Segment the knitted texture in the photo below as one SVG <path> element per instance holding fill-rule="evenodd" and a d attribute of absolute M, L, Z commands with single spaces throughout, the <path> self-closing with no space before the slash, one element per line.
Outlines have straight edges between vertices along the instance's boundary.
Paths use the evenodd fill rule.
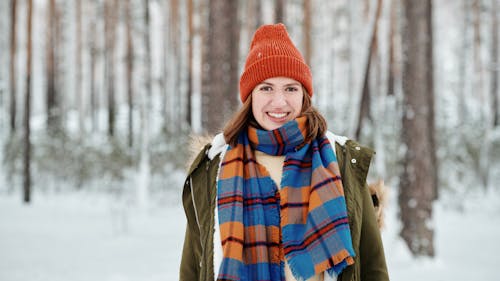
<path fill-rule="evenodd" d="M 305 144 L 306 126 L 306 117 L 300 117 L 271 132 L 250 127 L 240 135 L 237 146 L 229 147 L 222 161 L 217 186 L 217 207 L 223 254 L 223 259 L 218 272 L 218 280 L 285 280 L 284 265 L 286 259 L 296 280 L 305 280 L 326 271 L 331 275 L 338 275 L 347 266 L 354 263 L 354 256 L 343 188 L 336 158 L 328 139 L 324 136 Z M 273 155 L 285 155 L 280 192 L 265 168 L 256 162 L 254 149 Z"/>
<path fill-rule="evenodd" d="M 256 85 L 269 78 L 276 77 L 285 77 L 292 78 L 300 82 L 306 89 L 309 95 L 313 96 L 312 76 L 311 71 L 300 52 L 294 45 L 290 38 L 284 24 L 276 24 L 274 25 L 262 25 L 254 34 L 243 72 L 240 78 L 240 97 L 243 103 L 246 100 Z"/>

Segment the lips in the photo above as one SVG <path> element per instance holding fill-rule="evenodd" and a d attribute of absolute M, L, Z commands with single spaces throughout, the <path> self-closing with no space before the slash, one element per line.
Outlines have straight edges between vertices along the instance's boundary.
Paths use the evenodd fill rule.
<path fill-rule="evenodd" d="M 273 118 L 281 119 L 282 118 L 286 117 L 289 113 L 284 112 L 282 113 L 278 113 L 268 112 L 267 114 Z"/>
<path fill-rule="evenodd" d="M 280 124 L 284 123 L 287 121 L 290 114 L 290 112 L 267 112 L 266 114 L 269 121 Z"/>

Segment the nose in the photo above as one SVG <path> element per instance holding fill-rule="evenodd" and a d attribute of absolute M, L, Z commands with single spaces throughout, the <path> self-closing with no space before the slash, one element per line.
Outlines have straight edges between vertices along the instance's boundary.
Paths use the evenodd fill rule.
<path fill-rule="evenodd" d="M 286 105 L 287 104 L 285 94 L 281 91 L 277 91 L 272 95 L 271 105 L 275 107 L 281 107 Z"/>

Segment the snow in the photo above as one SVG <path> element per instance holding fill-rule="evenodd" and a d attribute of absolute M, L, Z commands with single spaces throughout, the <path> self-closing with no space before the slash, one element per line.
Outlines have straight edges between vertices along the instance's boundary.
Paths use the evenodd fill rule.
<path fill-rule="evenodd" d="M 84 194 L 48 195 L 36 194 L 33 204 L 29 206 L 21 204 L 20 196 L 0 196 L 0 280 L 7 281 L 35 280 L 42 281 L 72 280 L 77 281 L 100 280 L 104 281 L 133 280 L 178 280 L 179 255 L 181 251 L 185 225 L 183 209 L 179 205 L 153 208 L 148 211 L 137 210 L 132 207 L 121 211 L 116 208 L 113 198 Z M 120 211 L 127 219 L 129 225 L 125 228 L 117 227 L 121 218 Z"/>
<path fill-rule="evenodd" d="M 392 280 L 403 280 L 410 281 L 414 280 L 441 281 L 451 280 L 455 281 L 468 280 L 500 280 L 500 273 L 497 269 L 500 265 L 500 245 L 497 241 L 500 236 L 500 207 L 498 194 L 479 194 L 475 195 L 471 194 L 465 202 L 457 202 L 457 196 L 453 197 L 448 195 L 446 199 L 439 200 L 433 207 L 433 221 L 428 223 L 435 229 L 434 243 L 436 254 L 436 258 L 415 258 L 411 255 L 403 241 L 398 237 L 399 225 L 397 218 L 397 198 L 392 195 L 387 211 L 386 221 L 387 227 L 382 232 L 389 272 Z"/>
<path fill-rule="evenodd" d="M 35 193 L 33 205 L 23 205 L 20 198 L 17 194 L 0 195 L 0 281 L 49 281 L 68 280 L 77 281 L 98 280 L 103 281 L 152 280 L 177 280 L 185 225 L 179 190 L 171 194 L 169 202 L 162 204 L 153 204 L 146 210 L 137 208 L 127 202 L 120 205 L 112 195 L 80 192 L 49 194 Z M 415 259 L 410 254 L 402 240 L 398 238 L 397 201 L 393 193 L 386 213 L 386 227 L 382 232 L 391 280 L 401 281 L 426 280 L 430 281 L 463 280 L 499 280 L 500 274 L 496 269 L 500 265 L 498 236 L 500 238 L 500 194 L 471 195 L 466 202 L 456 202 L 443 199 L 434 206 L 436 258 Z"/>

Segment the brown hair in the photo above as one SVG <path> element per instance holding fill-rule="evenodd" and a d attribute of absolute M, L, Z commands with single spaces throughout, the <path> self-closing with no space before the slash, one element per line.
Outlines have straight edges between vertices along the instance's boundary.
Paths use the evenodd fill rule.
<path fill-rule="evenodd" d="M 257 128 L 262 128 L 255 119 L 252 112 L 252 95 L 250 94 L 243 104 L 243 106 L 236 112 L 223 129 L 223 133 L 226 143 L 232 146 L 236 145 L 238 137 L 243 130 L 246 130 L 249 125 L 253 126 Z M 307 142 L 320 136 L 324 136 L 327 129 L 327 125 L 326 121 L 316 108 L 312 107 L 311 98 L 303 86 L 303 100 L 301 116 L 307 116 L 307 123 L 306 123 L 308 134 L 305 140 Z"/>

